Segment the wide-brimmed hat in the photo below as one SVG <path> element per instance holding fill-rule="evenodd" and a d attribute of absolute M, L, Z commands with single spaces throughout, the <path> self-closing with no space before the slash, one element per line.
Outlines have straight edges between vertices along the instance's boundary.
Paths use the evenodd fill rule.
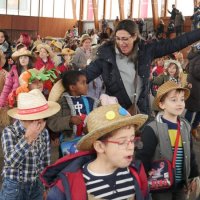
<path fill-rule="evenodd" d="M 44 96 L 39 89 L 34 89 L 27 93 L 21 93 L 18 95 L 17 108 L 10 109 L 8 112 L 8 115 L 15 119 L 24 120 L 35 120 L 47 118 L 55 114 L 60 110 L 60 106 L 59 104 L 55 102 L 47 101 L 46 100 Z"/>
<path fill-rule="evenodd" d="M 78 142 L 77 147 L 78 150 L 83 151 L 93 150 L 93 143 L 100 138 L 108 133 L 112 132 L 113 131 L 126 126 L 133 125 L 135 126 L 136 130 L 142 126 L 144 124 L 148 117 L 147 115 L 140 114 L 133 116 L 131 116 L 128 112 L 128 111 L 123 108 L 118 104 L 114 104 L 110 105 L 107 105 L 99 107 L 95 109 L 88 115 L 87 120 L 87 126 L 89 133 L 86 135 Z"/>
<path fill-rule="evenodd" d="M 88 39 L 91 40 L 92 40 L 90 36 L 87 34 L 83 34 L 80 39 L 80 45 L 82 45 L 84 41 Z"/>
<path fill-rule="evenodd" d="M 66 55 L 72 55 L 76 52 L 69 48 L 65 48 L 61 50 L 63 51 L 59 54 L 57 54 L 63 56 Z"/>
<path fill-rule="evenodd" d="M 4 66 L 6 62 L 6 58 L 3 52 L 1 50 L 0 52 L 0 67 L 3 67 Z"/>
<path fill-rule="evenodd" d="M 183 70 L 179 61 L 171 59 L 168 60 L 165 60 L 164 63 L 164 67 L 165 71 L 170 65 L 170 64 L 174 64 L 178 66 L 179 72 L 180 74 Z"/>
<path fill-rule="evenodd" d="M 20 56 L 24 56 L 33 57 L 33 55 L 31 51 L 27 50 L 27 48 L 25 47 L 22 48 L 16 51 L 12 54 L 12 59 L 16 61 Z"/>
<path fill-rule="evenodd" d="M 51 48 L 48 44 L 43 43 L 39 44 L 38 44 L 37 48 L 36 46 L 37 51 L 35 51 L 39 53 L 42 48 L 46 50 L 51 57 L 53 56 L 53 53 Z"/>
<path fill-rule="evenodd" d="M 65 90 L 65 89 L 62 83 L 62 80 L 61 79 L 55 83 L 52 88 L 49 94 L 48 100 L 51 101 L 57 102 Z"/>
<path fill-rule="evenodd" d="M 185 88 L 178 84 L 173 81 L 167 81 L 158 88 L 156 96 L 154 99 L 153 104 L 156 110 L 161 110 L 160 106 L 159 108 L 159 103 L 164 95 L 173 90 L 183 90 L 184 92 L 185 101 L 189 96 L 190 94 L 190 90 L 186 88 Z"/>
<path fill-rule="evenodd" d="M 54 40 L 51 42 L 51 45 L 56 47 L 61 50 L 60 51 L 62 50 L 62 43 Z"/>

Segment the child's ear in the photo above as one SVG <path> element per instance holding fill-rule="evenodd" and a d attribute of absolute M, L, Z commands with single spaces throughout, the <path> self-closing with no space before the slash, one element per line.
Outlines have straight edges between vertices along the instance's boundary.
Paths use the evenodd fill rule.
<path fill-rule="evenodd" d="M 74 85 L 70 85 L 69 88 L 70 91 L 74 91 Z"/>
<path fill-rule="evenodd" d="M 105 144 L 102 142 L 98 140 L 94 142 L 93 146 L 96 152 L 99 153 L 104 153 L 105 151 Z"/>
<path fill-rule="evenodd" d="M 163 111 L 165 108 L 165 106 L 163 102 L 159 102 L 159 106 Z"/>

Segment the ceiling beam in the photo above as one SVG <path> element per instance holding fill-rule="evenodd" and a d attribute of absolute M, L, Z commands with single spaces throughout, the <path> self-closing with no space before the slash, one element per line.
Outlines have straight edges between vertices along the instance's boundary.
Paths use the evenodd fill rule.
<path fill-rule="evenodd" d="M 92 0 L 93 9 L 94 19 L 94 25 L 96 30 L 99 30 L 99 26 L 98 15 L 97 3 L 96 0 Z"/>
<path fill-rule="evenodd" d="M 76 14 L 76 0 L 71 0 L 72 2 L 73 16 L 74 19 L 77 19 Z"/>
<path fill-rule="evenodd" d="M 124 18 L 124 0 L 118 0 L 119 4 L 118 2 L 119 6 L 120 20 L 123 20 Z"/>
<path fill-rule="evenodd" d="M 158 1 L 156 0 L 151 0 L 152 2 L 152 7 L 153 21 L 154 29 L 156 29 L 159 22 L 158 11 Z"/>

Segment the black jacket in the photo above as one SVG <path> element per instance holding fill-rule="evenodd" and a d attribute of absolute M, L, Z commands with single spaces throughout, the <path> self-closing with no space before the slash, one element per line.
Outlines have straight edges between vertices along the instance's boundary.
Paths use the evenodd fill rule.
<path fill-rule="evenodd" d="M 194 31 L 186 33 L 183 35 L 174 39 L 167 39 L 159 41 L 154 41 L 151 43 L 147 43 L 141 40 L 138 45 L 138 73 L 141 78 L 143 83 L 142 87 L 142 91 L 140 95 L 137 103 L 140 110 L 143 113 L 149 114 L 150 110 L 148 97 L 149 85 L 149 80 L 150 68 L 151 62 L 155 59 L 172 53 L 182 49 L 195 42 L 196 41 L 200 40 L 200 29 Z M 130 107 L 132 103 L 126 91 L 118 68 L 116 62 L 116 55 L 114 45 L 112 42 L 108 42 L 99 48 L 97 54 L 97 58 L 87 66 L 84 70 L 86 74 L 88 81 L 89 82 L 100 76 L 101 74 L 106 88 L 106 94 L 117 97 L 120 104 L 126 109 Z"/>

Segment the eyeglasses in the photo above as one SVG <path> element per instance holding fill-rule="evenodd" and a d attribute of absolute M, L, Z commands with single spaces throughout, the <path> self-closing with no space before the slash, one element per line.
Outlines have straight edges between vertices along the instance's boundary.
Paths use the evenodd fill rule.
<path fill-rule="evenodd" d="M 129 144 L 134 145 L 135 145 L 139 142 L 138 141 L 140 142 L 140 138 L 139 137 L 135 137 L 135 138 L 127 140 L 118 141 L 108 140 L 104 140 L 101 142 L 110 143 L 117 144 L 120 149 L 127 149 L 129 145 Z"/>
<path fill-rule="evenodd" d="M 115 36 L 115 39 L 118 44 L 121 40 L 123 43 L 128 43 L 129 39 L 133 37 L 131 34 L 129 37 L 121 37 L 121 38 L 117 36 Z"/>

